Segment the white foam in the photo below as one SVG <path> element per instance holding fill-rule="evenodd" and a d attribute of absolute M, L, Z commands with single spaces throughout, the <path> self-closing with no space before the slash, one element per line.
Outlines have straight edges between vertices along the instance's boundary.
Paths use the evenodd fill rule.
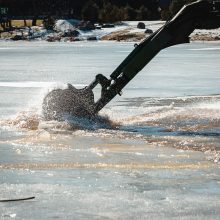
<path fill-rule="evenodd" d="M 199 109 L 200 108 L 211 109 L 220 110 L 220 102 L 216 102 L 212 103 L 202 103 L 198 104 Z"/>

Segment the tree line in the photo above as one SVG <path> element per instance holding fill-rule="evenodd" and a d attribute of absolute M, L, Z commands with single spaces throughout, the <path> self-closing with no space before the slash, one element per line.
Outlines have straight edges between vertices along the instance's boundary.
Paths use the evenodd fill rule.
<path fill-rule="evenodd" d="M 172 0 L 170 6 L 165 8 L 160 9 L 160 4 L 161 0 L 81 0 L 77 1 L 71 0 L 0 0 L 0 7 L 8 7 L 8 15 L 12 18 L 23 18 L 32 17 L 34 23 L 36 23 L 36 20 L 46 16 L 50 16 L 56 18 L 74 18 L 88 20 L 95 22 L 114 22 L 124 20 L 156 20 L 162 18 L 166 20 L 173 16 L 184 4 L 191 2 L 196 0 Z"/>
<path fill-rule="evenodd" d="M 139 12 L 138 12 L 141 7 L 147 11 L 147 16 L 151 19 L 155 19 L 159 18 L 158 5 L 158 0 L 96 0 L 81 0 L 77 1 L 71 0 L 0 0 L 0 7 L 8 7 L 10 15 L 15 17 L 24 16 L 44 16 L 67 17 L 72 17 L 80 19 L 80 18 L 87 17 L 87 14 L 93 16 L 91 17 L 97 20 L 102 19 L 104 11 L 106 14 L 118 11 L 114 15 L 119 18 L 123 18 L 122 14 L 127 13 L 127 19 L 133 19 L 137 17 Z"/>

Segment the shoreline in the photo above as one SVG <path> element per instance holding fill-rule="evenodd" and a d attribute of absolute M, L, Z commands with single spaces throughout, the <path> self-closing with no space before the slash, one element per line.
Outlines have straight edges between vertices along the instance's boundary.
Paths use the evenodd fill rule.
<path fill-rule="evenodd" d="M 47 30 L 42 27 L 43 26 L 24 27 L 11 31 L 3 32 L 0 35 L 0 41 L 28 41 L 30 42 L 35 41 L 58 42 L 66 42 L 89 41 L 105 41 L 128 42 L 138 42 L 143 40 L 150 36 L 154 32 L 163 26 L 165 22 L 159 21 L 127 21 L 120 24 L 111 24 L 113 25 L 107 28 L 98 26 L 94 26 L 94 29 L 88 29 L 82 30 L 77 28 L 76 24 L 71 23 L 71 20 L 57 20 L 54 30 Z M 216 29 L 206 30 L 200 30 L 196 29 L 190 36 L 190 41 L 220 41 L 220 28 Z M 137 27 L 140 22 L 145 25 L 143 29 Z"/>
<path fill-rule="evenodd" d="M 118 32 L 114 32 L 103 37 L 102 38 L 101 40 L 114 41 L 134 42 L 143 40 L 150 36 L 151 35 L 144 35 L 143 33 L 135 32 L 131 33 L 127 31 L 116 31 Z M 208 41 L 212 42 L 220 41 L 220 35 L 218 36 L 214 36 L 207 34 L 203 34 L 193 33 L 190 37 L 190 41 L 196 42 L 197 41 Z"/>
<path fill-rule="evenodd" d="M 52 42 L 63 43 L 86 42 L 93 42 L 104 41 L 123 42 L 140 42 L 148 37 L 149 36 L 144 36 L 144 34 L 132 33 L 133 34 L 127 33 L 123 33 L 122 31 L 118 31 L 104 36 L 100 39 L 92 40 L 79 40 L 75 41 L 70 39 L 65 39 L 50 41 L 43 39 L 37 39 L 31 40 L 27 39 L 19 40 L 21 42 Z M 199 35 L 198 35 L 196 34 L 190 37 L 190 42 L 207 42 L 211 43 L 220 42 L 220 36 Z M 0 42 L 19 42 L 6 38 L 0 38 Z"/>

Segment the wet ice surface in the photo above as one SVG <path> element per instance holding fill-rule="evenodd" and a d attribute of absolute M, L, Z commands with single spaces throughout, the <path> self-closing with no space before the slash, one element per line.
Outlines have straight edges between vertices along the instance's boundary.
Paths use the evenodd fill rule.
<path fill-rule="evenodd" d="M 76 121 L 73 117 L 64 122 L 46 122 L 41 118 L 40 107 L 45 93 L 55 87 L 65 87 L 65 81 L 81 87 L 90 83 L 96 74 L 101 72 L 108 76 L 119 63 L 134 48 L 132 43 L 115 43 L 107 42 L 66 44 L 30 43 L 0 43 L 0 118 L 0 199 L 17 198 L 35 196 L 35 200 L 9 203 L 0 203 L 0 219 L 149 219 L 218 219 L 220 203 L 219 138 L 220 119 L 219 72 L 219 44 L 194 43 L 188 46 L 183 45 L 166 50 L 157 56 L 126 88 L 122 97 L 118 97 L 100 113 L 107 115 L 112 123 L 96 123 L 84 120 Z"/>
<path fill-rule="evenodd" d="M 207 219 L 208 215 L 211 219 L 217 219 L 219 215 L 219 186 L 220 182 L 219 175 L 219 167 L 205 160 L 203 153 L 188 151 L 176 150 L 172 148 L 164 148 L 151 145 L 139 140 L 127 140 L 107 138 L 99 138 L 93 135 L 79 136 L 82 131 L 78 131 L 73 135 L 57 136 L 59 143 L 52 138 L 52 143 L 43 135 L 36 141 L 27 140 L 13 143 L 2 148 L 3 158 L 11 158 L 2 160 L 1 167 L 1 198 L 16 198 L 32 196 L 36 196 L 36 200 L 6 204 L 0 204 L 3 219 L 7 219 L 9 215 L 16 214 L 17 219 L 52 219 L 56 218 L 65 219 L 132 219 L 136 218 L 141 219 L 151 218 L 158 219 L 180 218 L 191 219 Z"/>

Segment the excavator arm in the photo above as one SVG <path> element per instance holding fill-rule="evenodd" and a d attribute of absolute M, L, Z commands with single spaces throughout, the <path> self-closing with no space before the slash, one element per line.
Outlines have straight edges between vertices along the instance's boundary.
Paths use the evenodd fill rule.
<path fill-rule="evenodd" d="M 189 35 L 196 29 L 212 29 L 220 27 L 220 9 L 215 7 L 219 1 L 213 1 L 211 2 L 203 0 L 199 0 L 199 1 L 186 5 L 180 10 L 174 18 L 167 22 L 160 29 L 156 31 L 134 48 L 134 49 L 112 73 L 109 79 L 101 74 L 98 74 L 93 82 L 85 88 L 79 90 L 70 85 L 69 85 L 67 90 L 54 90 L 45 97 L 43 104 L 43 113 L 46 119 L 55 119 L 60 113 L 65 112 L 75 116 L 87 116 L 92 117 L 95 115 L 118 94 L 121 95 L 121 91 L 161 50 L 168 47 L 184 43 L 189 43 Z M 96 102 L 94 102 L 93 89 L 99 84 L 102 86 L 100 99 Z"/>
<path fill-rule="evenodd" d="M 185 5 L 173 19 L 169 21 L 161 28 L 155 32 L 137 46 L 113 72 L 110 76 L 110 82 L 103 78 L 105 82 L 102 90 L 102 94 L 100 99 L 95 103 L 95 112 L 98 112 L 109 102 L 118 94 L 120 95 L 122 89 L 149 63 L 162 49 L 175 45 L 185 43 L 189 43 L 189 37 L 192 32 L 196 29 L 214 29 L 220 27 L 220 11 L 216 11 L 214 2 L 210 3 L 206 1 L 198 1 L 191 4 Z M 96 79 L 89 87 L 92 89 L 97 84 L 99 80 Z M 98 78 L 101 78 L 99 74 Z"/>

